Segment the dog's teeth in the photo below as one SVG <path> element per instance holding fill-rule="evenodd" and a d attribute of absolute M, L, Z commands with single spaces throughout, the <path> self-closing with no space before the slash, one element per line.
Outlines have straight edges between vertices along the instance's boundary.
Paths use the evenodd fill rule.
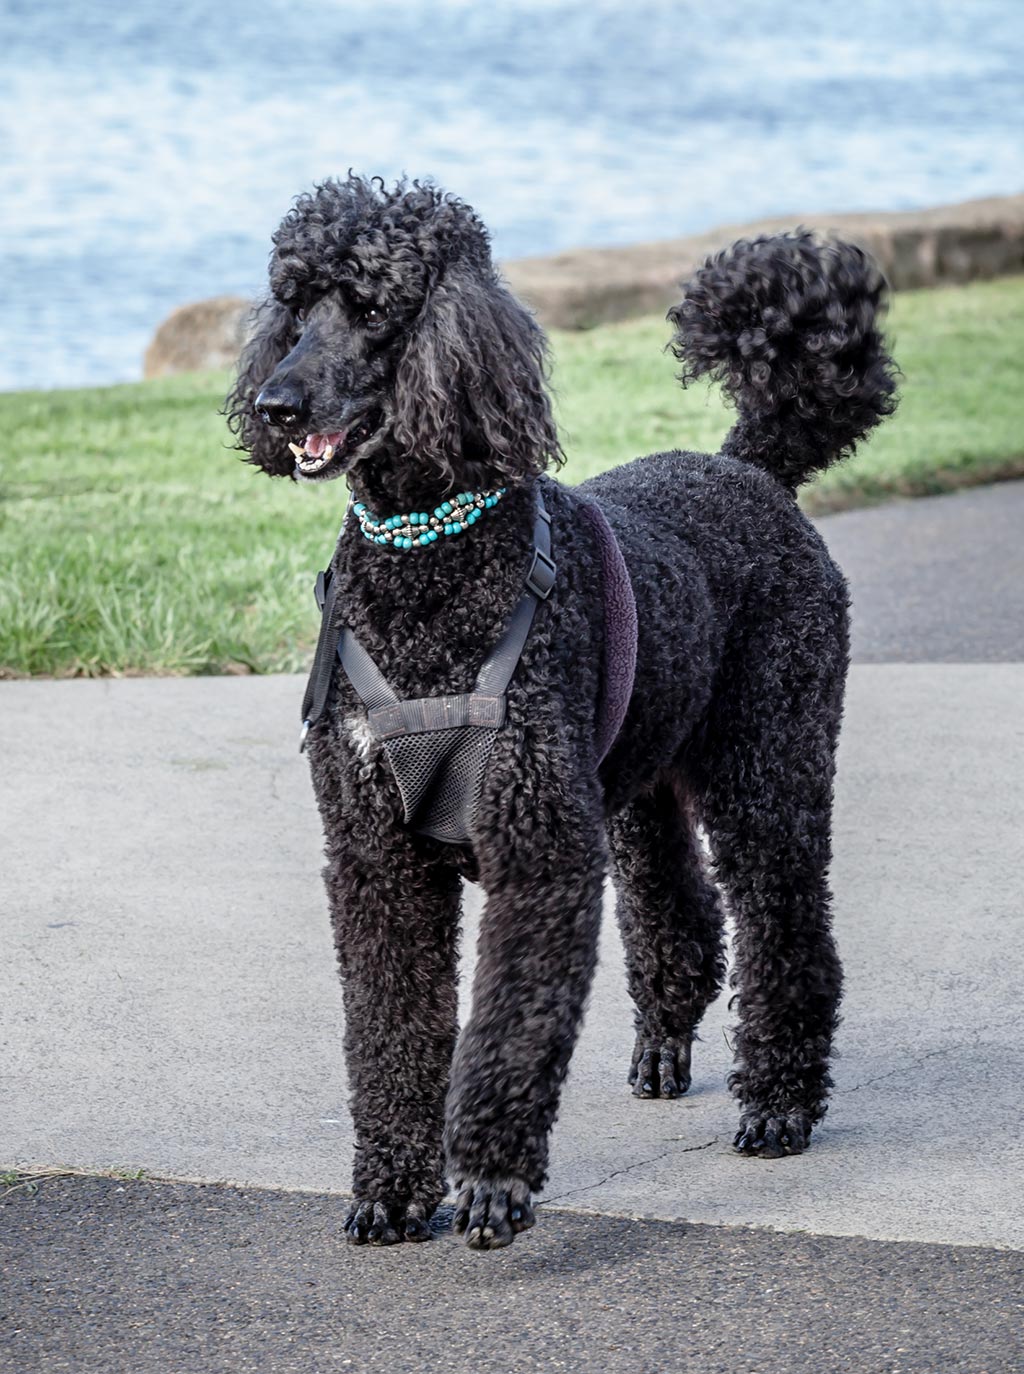
<path fill-rule="evenodd" d="M 303 448 L 293 442 L 289 442 L 287 446 L 292 452 L 296 459 L 301 463 L 306 456 Z"/>
<path fill-rule="evenodd" d="M 323 453 L 323 462 L 326 463 L 330 461 L 333 457 L 334 451 L 334 446 L 329 444 L 328 444 Z"/>

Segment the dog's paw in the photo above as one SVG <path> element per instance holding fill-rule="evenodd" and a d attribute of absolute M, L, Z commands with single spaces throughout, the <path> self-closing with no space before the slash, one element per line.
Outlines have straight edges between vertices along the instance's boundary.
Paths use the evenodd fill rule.
<path fill-rule="evenodd" d="M 638 1037 L 634 1051 L 628 1080 L 632 1087 L 633 1095 L 640 1098 L 674 1098 L 686 1093 L 691 1085 L 691 1042 L 687 1039 L 676 1038 L 659 1040 Z"/>
<path fill-rule="evenodd" d="M 356 1198 L 343 1225 L 347 1241 L 354 1245 L 390 1245 L 404 1241 L 417 1242 L 430 1240 L 429 1210 L 420 1203 L 390 1203 L 382 1201 L 363 1201 Z"/>
<path fill-rule="evenodd" d="M 525 1183 L 515 1178 L 498 1179 L 466 1179 L 459 1182 L 453 1222 L 454 1231 L 465 1236 L 465 1242 L 469 1248 L 479 1250 L 499 1249 L 510 1245 L 517 1234 L 532 1227 L 536 1219 L 530 1200 L 530 1191 Z"/>
<path fill-rule="evenodd" d="M 796 1109 L 784 1115 L 772 1114 L 765 1112 L 745 1112 L 741 1119 L 741 1126 L 733 1142 L 733 1147 L 737 1152 L 748 1156 L 771 1159 L 802 1153 L 810 1143 L 811 1123 L 806 1112 Z"/>

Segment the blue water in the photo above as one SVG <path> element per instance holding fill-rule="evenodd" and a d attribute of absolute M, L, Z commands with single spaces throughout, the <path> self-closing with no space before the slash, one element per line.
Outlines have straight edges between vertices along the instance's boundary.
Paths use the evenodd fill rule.
<path fill-rule="evenodd" d="M 603 3 L 599 0 L 348 0 L 0 0 L 0 388 L 61 386 L 135 378 L 151 330 L 177 303 L 221 292 L 255 293 L 262 281 L 270 233 L 294 193 L 332 172 L 431 174 L 475 204 L 492 228 L 497 253 L 506 257 L 680 234 L 762 214 L 909 207 L 1024 189 L 1024 4 L 1019 0 L 860 0 L 848 5 L 773 0 Z"/>

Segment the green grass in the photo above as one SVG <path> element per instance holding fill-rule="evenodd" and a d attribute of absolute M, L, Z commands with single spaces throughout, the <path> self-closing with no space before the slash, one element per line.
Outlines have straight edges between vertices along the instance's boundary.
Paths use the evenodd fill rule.
<path fill-rule="evenodd" d="M 228 379 L 215 373 L 105 389 L 0 395 L 0 676 L 295 671 L 307 665 L 317 629 L 309 582 L 333 543 L 344 500 L 343 484 L 306 488 L 267 480 L 226 448 L 226 432 L 217 411 Z M 905 374 L 901 409 L 853 459 L 828 474 L 802 498 L 809 509 L 832 509 L 1024 473 L 1024 404 L 1020 360 L 1024 353 L 1024 277 L 899 296 L 889 321 L 894 352 Z M 716 449 L 731 421 L 717 396 L 698 386 L 684 393 L 673 381 L 674 361 L 661 351 L 668 331 L 662 319 L 644 319 L 553 338 L 558 412 L 569 460 L 563 478 L 573 482 L 636 454 L 674 447 Z"/>
<path fill-rule="evenodd" d="M 21 1169 L 17 1168 L 0 1171 L 0 1203 L 13 1195 L 31 1199 L 38 1193 L 40 1185 L 51 1180 L 73 1177 L 92 1178 L 116 1178 L 128 1181 L 140 1181 L 153 1176 L 146 1169 L 117 1167 L 106 1169 L 82 1169 L 59 1166 Z"/>
<path fill-rule="evenodd" d="M 928 494 L 1001 477 L 1024 474 L 1024 276 L 954 288 L 900 294 L 890 314 L 886 332 L 902 373 L 900 407 L 848 461 L 831 470 L 802 493 L 802 503 L 812 511 L 834 510 L 900 496 Z M 648 318 L 600 328 L 586 334 L 556 335 L 558 411 L 569 456 L 567 479 L 579 480 L 623 460 L 623 456 L 677 447 L 717 449 L 733 418 L 716 393 L 697 385 L 683 393 L 673 382 L 675 359 L 660 352 L 668 335 L 664 320 Z"/>

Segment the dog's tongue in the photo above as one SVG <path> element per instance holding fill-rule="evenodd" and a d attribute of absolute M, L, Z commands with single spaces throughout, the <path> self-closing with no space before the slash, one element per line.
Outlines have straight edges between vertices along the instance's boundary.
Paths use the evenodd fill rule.
<path fill-rule="evenodd" d="M 343 441 L 346 431 L 338 431 L 325 434 L 307 434 L 304 444 L 305 453 L 314 458 L 321 456 L 328 445 L 336 447 Z"/>

